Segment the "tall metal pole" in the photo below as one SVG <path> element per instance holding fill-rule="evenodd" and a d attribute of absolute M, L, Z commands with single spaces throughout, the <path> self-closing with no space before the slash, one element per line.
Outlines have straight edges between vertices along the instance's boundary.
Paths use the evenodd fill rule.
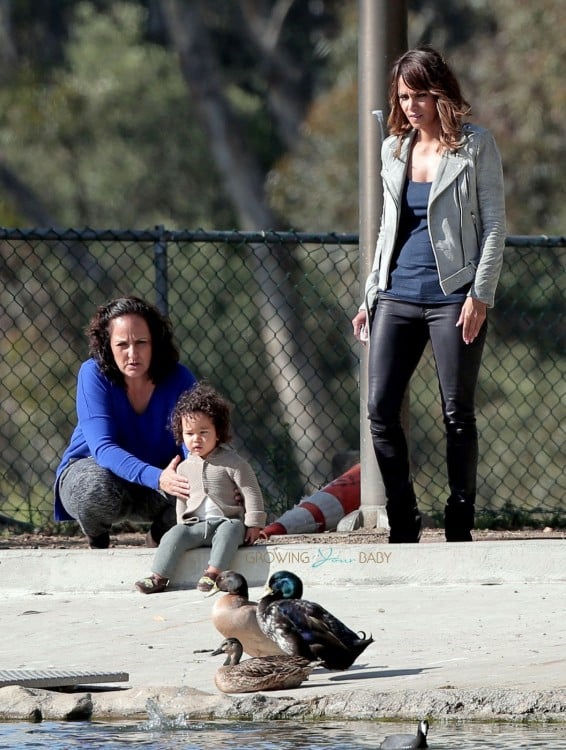
<path fill-rule="evenodd" d="M 388 93 L 390 69 L 395 59 L 407 49 L 407 9 L 405 0 L 359 0 L 359 33 L 358 66 L 359 107 L 358 115 L 359 137 L 359 223 L 360 283 L 362 290 L 372 266 L 381 215 L 382 198 L 380 149 L 388 113 Z M 384 488 L 373 450 L 367 416 L 368 378 L 368 345 L 361 347 L 360 366 L 360 400 L 361 524 L 367 528 L 386 527 L 387 523 Z"/>

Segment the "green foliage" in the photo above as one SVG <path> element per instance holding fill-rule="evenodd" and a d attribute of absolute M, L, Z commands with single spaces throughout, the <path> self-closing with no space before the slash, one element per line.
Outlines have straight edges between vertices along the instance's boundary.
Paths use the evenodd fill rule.
<path fill-rule="evenodd" d="M 77 226 L 150 226 L 165 223 L 170 227 L 181 226 L 200 227 L 210 223 L 211 215 L 221 226 L 233 223 L 232 212 L 219 197 L 220 190 L 206 142 L 191 113 L 190 101 L 176 61 L 168 49 L 143 41 L 143 9 L 134 3 L 116 2 L 103 14 L 87 3 L 78 6 L 66 50 L 66 67 L 55 69 L 48 81 L 40 83 L 33 72 L 25 71 L 11 87 L 0 89 L 0 145 L 13 168 L 33 185 L 58 223 Z"/>
<path fill-rule="evenodd" d="M 169 299 L 175 330 L 182 349 L 182 360 L 188 363 L 199 378 L 206 378 L 230 398 L 235 407 L 233 418 L 237 448 L 248 456 L 258 473 L 263 489 L 272 510 L 284 508 L 312 489 L 308 477 L 303 477 L 289 444 L 288 415 L 282 410 L 269 373 L 269 365 L 260 330 L 261 321 L 257 307 L 257 282 L 253 273 L 252 250 L 244 245 L 214 246 L 210 245 L 192 246 L 181 244 L 169 248 L 171 290 Z M 353 301 L 350 290 L 352 263 L 348 251 L 338 248 L 309 246 L 299 246 L 297 253 L 304 271 L 297 282 L 298 296 L 302 304 L 305 339 L 313 349 L 318 370 L 324 373 L 326 387 L 333 404 L 320 403 L 321 420 L 327 412 L 336 413 L 344 448 L 355 445 L 359 438 L 359 418 L 352 419 L 352 412 L 357 413 L 359 397 L 352 369 L 352 352 L 344 335 L 349 329 L 348 311 Z M 190 280 L 190 303 L 187 307 L 187 280 Z"/>
<path fill-rule="evenodd" d="M 338 232 L 350 232 L 358 230 L 358 174 L 356 124 L 357 95 L 354 83 L 346 82 L 343 87 L 336 87 L 313 104 L 304 125 L 302 137 L 293 153 L 282 158 L 268 177 L 267 188 L 272 204 L 277 212 L 287 217 L 294 229 L 311 232 L 324 231 L 329 227 Z"/>
<path fill-rule="evenodd" d="M 9 165 L 41 198 L 59 224 L 108 226 L 233 227 L 236 220 L 216 174 L 210 151 L 196 120 L 175 56 L 167 46 L 150 40 L 146 34 L 147 10 L 143 2 L 123 0 L 112 3 L 65 2 L 54 16 L 39 14 L 32 25 L 27 5 L 15 2 L 14 26 L 25 62 L 13 67 L 13 75 L 4 77 L 0 90 L 0 147 Z M 446 51 L 474 108 L 474 120 L 494 131 L 503 157 L 506 177 L 509 234 L 562 234 L 566 216 L 562 192 L 563 113 L 566 102 L 562 79 L 561 0 L 489 2 L 485 0 L 459 0 L 448 7 L 437 0 L 413 0 L 408 3 L 410 44 L 427 41 Z M 269 66 L 238 32 L 239 7 L 227 2 L 223 11 L 207 4 L 205 16 L 224 71 L 227 96 L 246 123 L 250 148 L 268 173 L 267 189 L 274 208 L 289 226 L 310 231 L 357 231 L 358 223 L 357 3 L 325 4 L 325 18 L 314 27 L 311 13 L 298 7 L 291 9 L 281 34 L 290 54 L 299 55 L 307 67 L 295 93 L 298 100 L 314 96 L 294 149 L 285 153 L 268 111 Z M 22 222 L 6 194 L 0 197 L 0 222 L 10 225 Z M 46 26 L 51 20 L 66 30 L 66 35 Z M 339 34 L 328 33 L 333 23 Z M 45 39 L 57 39 L 50 48 Z"/>
<path fill-rule="evenodd" d="M 542 528 L 561 529 L 566 528 L 566 518 L 559 513 L 553 514 L 543 511 L 527 512 L 509 501 L 504 503 L 499 513 L 483 509 L 476 516 L 476 529 L 519 530 L 527 528 Z"/>
<path fill-rule="evenodd" d="M 473 120 L 494 132 L 503 158 L 506 185 L 509 234 L 535 234 L 562 235 L 566 224 L 566 205 L 563 199 L 564 112 L 566 107 L 566 90 L 563 84 L 562 0 L 549 0 L 533 3 L 528 0 L 503 0 L 499 2 L 460 0 L 449 5 L 438 0 L 409 1 L 409 38 L 411 46 L 426 41 L 444 51 L 459 77 L 463 90 L 473 107 Z M 281 158 L 268 179 L 269 195 L 278 212 L 287 217 L 290 225 L 310 231 L 329 227 L 343 231 L 355 231 L 358 225 L 357 128 L 356 69 L 357 15 L 347 4 L 342 17 L 342 35 L 330 45 L 331 70 L 335 71 L 334 79 L 314 100 L 295 149 Z"/>
<path fill-rule="evenodd" d="M 358 192 L 357 33 L 357 14 L 352 4 L 346 4 L 342 10 L 342 33 L 328 45 L 329 59 L 328 84 L 313 101 L 294 149 L 282 157 L 268 175 L 266 187 L 270 200 L 276 211 L 287 219 L 290 226 L 301 231 L 320 231 L 357 232 L 359 227 L 358 214 L 359 197 Z"/>
<path fill-rule="evenodd" d="M 566 206 L 563 199 L 564 113 L 566 106 L 566 92 L 563 82 L 564 43 L 563 38 L 563 3 L 559 0 L 540 0 L 536 4 L 525 0 L 504 0 L 494 3 L 484 0 L 477 4 L 492 15 L 495 31 L 489 36 L 473 35 L 467 44 L 451 52 L 461 75 L 464 87 L 473 105 L 475 120 L 490 128 L 496 137 L 503 157 L 507 196 L 508 228 L 511 234 L 563 234 L 566 221 Z"/>

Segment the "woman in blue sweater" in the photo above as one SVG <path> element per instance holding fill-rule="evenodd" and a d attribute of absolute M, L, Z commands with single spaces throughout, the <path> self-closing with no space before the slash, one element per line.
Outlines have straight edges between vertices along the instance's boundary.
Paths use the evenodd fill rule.
<path fill-rule="evenodd" d="M 108 548 L 112 523 L 125 518 L 152 522 L 147 539 L 148 546 L 156 546 L 164 533 L 176 523 L 175 498 L 189 498 L 189 481 L 177 473 L 176 468 L 184 456 L 170 429 L 170 415 L 180 395 L 197 383 L 194 375 L 179 362 L 179 353 L 173 341 L 170 322 L 154 307 L 143 300 L 131 296 L 116 299 L 98 308 L 87 329 L 90 359 L 82 364 L 78 376 L 76 402 L 78 422 L 56 473 L 55 492 L 55 521 L 77 520 L 93 548 Z"/>
<path fill-rule="evenodd" d="M 428 46 L 407 51 L 393 66 L 389 96 L 390 110 L 388 121 L 390 134 L 382 146 L 383 211 L 374 264 L 365 286 L 365 302 L 352 322 L 355 336 L 365 341 L 371 322 L 368 383 L 368 409 L 373 446 L 384 483 L 391 543 L 419 542 L 421 531 L 421 518 L 411 476 L 407 444 L 400 420 L 402 398 L 429 339 L 437 368 L 445 430 L 449 493 L 445 507 L 445 532 L 447 541 L 471 542 L 475 508 L 478 443 L 475 415 L 475 392 L 487 328 L 487 308 L 492 307 L 502 264 L 505 236 L 504 192 L 501 160 L 493 136 L 483 128 L 462 122 L 470 110 L 454 75 L 440 54 Z"/>

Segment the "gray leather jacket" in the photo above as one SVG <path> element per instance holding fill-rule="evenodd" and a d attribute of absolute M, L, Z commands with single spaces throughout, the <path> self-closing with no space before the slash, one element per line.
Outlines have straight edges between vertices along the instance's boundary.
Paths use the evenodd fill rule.
<path fill-rule="evenodd" d="M 467 123 L 463 128 L 462 143 L 456 151 L 444 153 L 431 188 L 428 207 L 428 228 L 439 274 L 440 285 L 444 293 L 448 294 L 471 282 L 470 295 L 492 306 L 501 269 L 506 232 L 505 221 L 504 190 L 501 159 L 493 137 L 487 130 Z M 372 309 L 378 292 L 387 288 L 399 222 L 402 191 L 406 177 L 409 149 L 415 135 L 415 130 L 404 139 L 399 159 L 394 154 L 398 137 L 390 136 L 383 142 L 382 151 L 383 210 L 373 267 L 365 285 L 365 304 L 368 311 Z"/>

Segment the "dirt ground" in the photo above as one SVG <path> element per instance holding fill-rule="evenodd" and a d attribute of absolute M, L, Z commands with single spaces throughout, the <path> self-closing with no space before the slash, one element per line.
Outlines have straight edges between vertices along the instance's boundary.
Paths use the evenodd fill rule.
<path fill-rule="evenodd" d="M 64 536 L 41 533 L 17 533 L 0 527 L 0 549 L 62 549 L 87 548 L 86 539 L 81 535 Z M 387 543 L 387 532 L 380 530 L 363 529 L 345 533 L 331 532 L 312 534 L 273 536 L 265 543 L 270 544 L 378 544 Z M 473 535 L 475 541 L 529 540 L 527 539 L 566 539 L 566 530 L 548 527 L 544 529 L 498 530 L 474 530 Z M 111 535 L 111 548 L 141 547 L 145 546 L 145 532 L 121 532 Z M 444 542 L 444 529 L 424 529 L 420 543 Z"/>

